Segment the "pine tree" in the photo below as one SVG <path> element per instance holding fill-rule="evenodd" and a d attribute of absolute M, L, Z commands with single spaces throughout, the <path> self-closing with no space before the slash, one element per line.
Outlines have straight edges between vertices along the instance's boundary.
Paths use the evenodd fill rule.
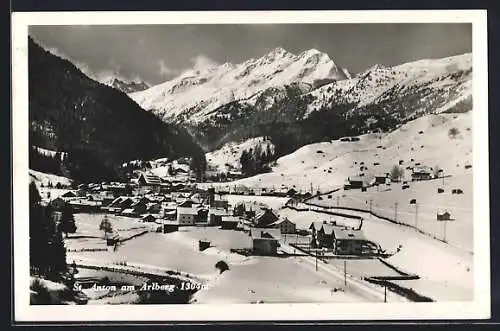
<path fill-rule="evenodd" d="M 43 207 L 41 204 L 41 199 L 38 191 L 33 181 L 29 187 L 30 209 L 29 221 L 30 245 L 30 268 L 36 273 L 43 276 L 47 276 L 51 278 L 56 278 L 60 272 L 67 270 L 66 265 L 66 251 L 62 237 L 62 233 L 59 225 L 55 220 L 52 208 L 49 206 Z"/>
<path fill-rule="evenodd" d="M 104 236 L 105 235 L 112 232 L 113 230 L 112 225 L 107 216 L 106 214 L 100 224 L 99 229 L 100 230 L 104 232 Z"/>
<path fill-rule="evenodd" d="M 53 230 L 49 243 L 49 247 L 50 265 L 48 276 L 51 278 L 57 279 L 58 275 L 62 272 L 67 271 L 66 256 L 66 251 L 62 234 L 61 228 L 61 224 L 57 224 L 53 223 L 51 226 Z"/>
<path fill-rule="evenodd" d="M 175 172 L 173 168 L 172 164 L 169 164 L 168 169 L 168 171 L 167 169 L 169 175 L 172 176 L 176 175 L 175 174 Z"/>
<path fill-rule="evenodd" d="M 244 150 L 241 155 L 240 159 L 241 169 L 243 174 L 248 175 L 249 173 L 249 166 L 250 158 L 248 152 L 245 150 Z"/>
<path fill-rule="evenodd" d="M 75 222 L 75 221 L 72 208 L 70 204 L 65 204 L 62 209 L 61 212 L 61 230 L 68 238 L 68 233 L 75 233 L 77 229 Z"/>

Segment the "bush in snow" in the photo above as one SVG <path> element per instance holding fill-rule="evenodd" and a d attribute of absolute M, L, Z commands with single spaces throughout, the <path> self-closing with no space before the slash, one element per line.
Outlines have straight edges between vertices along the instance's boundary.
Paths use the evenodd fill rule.
<path fill-rule="evenodd" d="M 403 175 L 403 169 L 400 167 L 396 165 L 394 165 L 391 170 L 390 175 L 390 179 L 393 181 L 399 181 Z"/>
<path fill-rule="evenodd" d="M 452 127 L 454 128 L 450 128 L 448 132 L 448 136 L 452 139 L 456 138 L 457 134 L 458 136 L 460 132 L 459 131 L 456 127 Z"/>

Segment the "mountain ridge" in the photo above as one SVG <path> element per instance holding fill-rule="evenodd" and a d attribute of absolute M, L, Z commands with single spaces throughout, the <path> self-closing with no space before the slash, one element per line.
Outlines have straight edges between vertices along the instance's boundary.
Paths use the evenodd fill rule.
<path fill-rule="evenodd" d="M 341 80 L 347 78 L 344 70 L 336 65 L 327 54 L 314 49 L 295 55 L 279 47 L 259 58 L 252 58 L 238 64 L 226 63 L 220 66 L 212 66 L 203 70 L 188 70 L 176 78 L 154 86 L 144 91 L 129 94 L 129 96 L 137 102 L 145 109 L 149 109 L 166 121 L 181 122 L 177 119 L 186 114 L 190 114 L 210 111 L 235 100 L 244 99 L 268 88 L 299 82 L 313 84 L 319 80 Z M 191 120 L 196 121 L 200 116 L 194 116 Z"/>
<path fill-rule="evenodd" d="M 157 157 L 194 156 L 203 155 L 203 152 L 184 129 L 162 121 L 143 109 L 123 92 L 89 78 L 71 62 L 53 54 L 38 45 L 33 39 L 29 37 L 28 44 L 30 145 L 67 153 L 64 172 L 70 172 L 71 178 L 83 181 L 117 178 L 119 166 L 125 161 L 140 158 L 149 159 Z M 34 164 L 36 157 L 30 158 L 30 168 L 36 171 L 39 164 Z"/>

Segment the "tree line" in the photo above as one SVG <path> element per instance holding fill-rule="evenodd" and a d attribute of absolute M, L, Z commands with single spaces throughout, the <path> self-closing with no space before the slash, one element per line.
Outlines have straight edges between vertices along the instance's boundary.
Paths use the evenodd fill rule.
<path fill-rule="evenodd" d="M 29 233 L 30 269 L 32 273 L 41 276 L 54 280 L 58 280 L 61 273 L 68 270 L 66 262 L 66 250 L 64 244 L 63 233 L 67 237 L 69 233 L 75 233 L 77 228 L 75 222 L 73 212 L 69 203 L 57 210 L 51 205 L 44 206 L 41 202 L 41 197 L 35 183 L 31 182 L 29 186 Z"/>
<path fill-rule="evenodd" d="M 255 148 L 251 148 L 242 152 L 240 159 L 241 168 L 242 172 L 245 176 L 252 176 L 256 174 L 267 172 L 270 170 L 270 163 L 275 159 L 275 155 L 269 144 L 266 146 L 265 151 L 259 143 Z"/>

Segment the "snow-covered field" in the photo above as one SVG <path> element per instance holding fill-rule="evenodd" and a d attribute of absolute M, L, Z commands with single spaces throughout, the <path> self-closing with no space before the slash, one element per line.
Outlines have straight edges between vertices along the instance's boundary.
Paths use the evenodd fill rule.
<path fill-rule="evenodd" d="M 342 292 L 343 282 L 341 277 L 335 277 L 325 270 L 315 271 L 314 266 L 306 258 L 245 256 L 230 252 L 230 248 L 251 248 L 252 244 L 249 235 L 240 231 L 224 230 L 211 227 L 187 227 L 178 232 L 167 234 L 149 233 L 124 243 L 117 251 L 68 253 L 68 260 L 86 261 L 90 263 L 113 265 L 114 263 L 125 262 L 129 265 L 155 266 L 159 269 L 175 270 L 206 281 L 207 288 L 200 291 L 194 297 L 196 303 L 248 303 L 260 301 L 268 302 L 363 302 L 376 300 L 370 295 L 355 291 Z M 214 264 L 222 260 L 229 264 L 229 270 L 220 275 Z M 197 249 L 199 239 L 211 241 L 211 247 L 201 252 Z"/>
<path fill-rule="evenodd" d="M 331 194 L 321 196 L 321 200 L 314 198 L 308 201 L 316 205 L 335 207 L 338 202 L 340 206 L 370 210 L 370 200 L 372 200 L 372 211 L 378 215 L 413 226 L 440 239 L 444 239 L 453 245 L 469 252 L 473 252 L 473 197 L 472 172 L 467 172 L 463 174 L 444 179 L 444 186 L 442 179 L 428 181 L 410 182 L 410 188 L 403 190 L 400 184 L 393 183 L 390 187 L 380 186 L 378 192 L 376 187 L 369 188 L 365 193 L 358 190 L 339 191 Z M 450 214 L 453 220 L 445 222 L 436 220 L 437 211 L 447 210 Z M 454 194 L 450 191 L 456 188 L 462 189 L 464 194 Z M 418 211 L 415 204 L 410 204 L 410 199 L 415 199 L 418 205 Z M 444 189 L 444 193 L 437 193 L 438 188 Z"/>
<path fill-rule="evenodd" d="M 35 184 L 43 201 L 47 203 L 48 202 L 58 197 L 67 192 L 71 189 L 71 179 L 64 177 L 46 173 L 41 172 L 29 169 L 29 173 L 30 181 L 36 182 Z M 63 188 L 58 188 L 54 187 L 59 183 Z M 47 187 L 48 183 L 52 183 L 52 187 Z"/>
<path fill-rule="evenodd" d="M 420 233 L 414 229 L 399 225 L 374 217 L 370 217 L 367 213 L 355 212 L 348 213 L 364 217 L 362 230 L 366 238 L 381 245 L 382 249 L 395 254 L 386 261 L 406 273 L 419 275 L 422 279 L 409 281 L 398 281 L 403 286 L 414 288 L 419 293 L 440 301 L 459 300 L 472 300 L 473 294 L 473 254 L 451 245 L 439 241 L 427 235 Z M 298 212 L 288 209 L 280 210 L 280 216 L 285 216 L 297 224 L 297 228 L 307 228 L 312 221 L 328 221 L 331 216 L 313 211 Z M 376 276 L 380 266 L 361 262 L 355 262 L 355 276 Z M 335 260 L 329 260 L 331 264 L 338 265 Z M 345 213 L 345 209 L 337 211 Z M 293 235 L 290 242 L 294 242 Z"/>
<path fill-rule="evenodd" d="M 461 175 L 473 170 L 466 171 L 465 165 L 472 165 L 472 112 L 458 114 L 448 114 L 430 115 L 419 118 L 403 125 L 391 133 L 369 134 L 360 136 L 360 142 L 342 142 L 338 140 L 307 145 L 290 154 L 278 159 L 277 164 L 270 173 L 262 174 L 232 182 L 229 185 L 243 185 L 256 188 L 263 187 L 269 188 L 292 187 L 302 191 L 319 190 L 325 192 L 343 186 L 349 176 L 357 176 L 360 172 L 360 163 L 363 162 L 365 167 L 364 173 L 366 178 L 371 178 L 375 175 L 390 172 L 391 168 L 402 160 L 403 169 L 417 163 L 431 167 L 439 166 L 444 175 Z M 450 128 L 457 128 L 459 133 L 453 138 L 448 135 Z M 213 183 L 213 186 L 228 186 L 224 183 Z M 410 176 L 410 171 L 405 170 L 405 177 Z"/>
<path fill-rule="evenodd" d="M 41 185 L 43 183 L 44 187 L 45 186 L 50 183 L 55 186 L 58 182 L 59 183 L 64 186 L 70 186 L 72 181 L 68 178 L 56 175 L 41 172 L 30 169 L 29 168 L 29 173 L 30 179 L 31 179 L 36 182 L 37 187 Z"/>
<path fill-rule="evenodd" d="M 66 248 L 70 250 L 93 249 L 107 249 L 103 231 L 99 230 L 99 226 L 105 214 L 96 214 L 78 213 L 74 214 L 77 231 L 73 234 L 69 234 L 69 237 L 65 241 Z M 108 215 L 108 218 L 112 225 L 114 231 L 118 233 L 121 238 L 127 238 L 142 232 L 145 231 L 154 231 L 158 224 L 142 223 L 139 219 L 135 218 L 113 215 Z"/>

